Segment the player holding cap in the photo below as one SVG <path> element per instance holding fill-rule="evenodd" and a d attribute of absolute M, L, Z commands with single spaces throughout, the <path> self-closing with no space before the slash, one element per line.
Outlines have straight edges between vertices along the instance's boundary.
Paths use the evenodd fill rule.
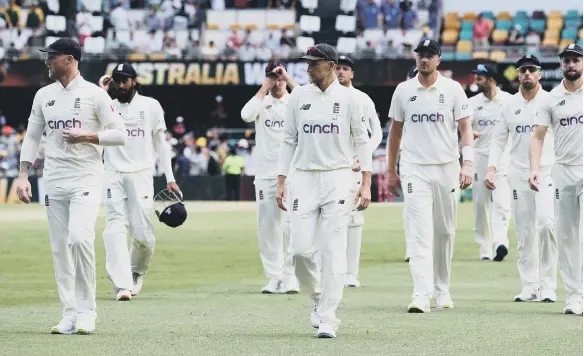
<path fill-rule="evenodd" d="M 474 149 L 475 153 L 474 174 L 474 183 L 472 187 L 475 222 L 474 229 L 476 242 L 480 245 L 480 260 L 487 260 L 502 261 L 508 253 L 509 241 L 507 237 L 510 217 L 511 202 L 509 187 L 507 182 L 506 173 L 509 163 L 509 143 L 500 167 L 496 172 L 495 179 L 496 190 L 488 190 L 484 184 L 487 172 L 490 144 L 493 132 L 504 106 L 513 96 L 503 91 L 497 87 L 497 73 L 495 68 L 480 63 L 473 72 L 476 76 L 476 84 L 479 89 L 479 93 L 468 100 L 473 111 Z M 493 258 L 493 251 L 496 252 Z"/>
<path fill-rule="evenodd" d="M 342 299 L 346 272 L 347 229 L 351 210 L 356 199 L 360 200 L 358 210 L 368 208 L 371 198 L 371 172 L 372 160 L 365 116 L 353 90 L 344 87 L 338 82 L 335 72 L 338 56 L 335 49 L 327 44 L 319 44 L 308 48 L 307 54 L 299 59 L 308 61 L 308 73 L 312 83 L 296 88 L 292 93 L 287 106 L 285 129 L 278 160 L 278 178 L 277 199 L 279 207 L 285 211 L 286 180 L 292 164 L 295 170 L 288 184 L 289 193 L 288 202 L 291 226 L 290 249 L 294 257 L 296 274 L 303 290 L 308 291 L 313 299 L 312 325 L 319 328 L 318 338 L 334 338 L 340 322 L 336 317 L 336 309 Z M 355 155 L 359 160 L 362 173 L 362 181 L 359 193 L 355 194 L 352 168 Z M 319 274 L 315 260 L 317 250 L 321 260 L 321 269 Z"/>
<path fill-rule="evenodd" d="M 47 53 L 46 65 L 49 69 L 49 77 L 56 82 L 38 90 L 35 96 L 20 156 L 20 172 L 16 187 L 19 199 L 28 204 L 31 200 L 31 188 L 28 178 L 28 172 L 36 158 L 43 132 L 46 131 L 45 164 L 43 176 L 46 187 L 45 201 L 56 280 L 63 309 L 63 317 L 59 324 L 50 329 L 53 334 L 87 334 L 94 331 L 96 318 L 95 233 L 94 227 L 100 206 L 103 181 L 102 146 L 120 146 L 126 142 L 124 126 L 109 96 L 97 86 L 84 80 L 77 68 L 82 54 L 79 44 L 72 39 L 63 38 L 40 50 Z"/>
<path fill-rule="evenodd" d="M 366 118 L 367 129 L 371 139 L 369 148 L 372 155 L 381 142 L 383 134 L 381 126 L 374 103 L 367 94 L 353 87 L 352 80 L 355 74 L 354 69 L 354 63 L 350 57 L 341 54 L 338 59 L 338 63 L 336 67 L 336 74 L 340 84 L 353 90 L 358 100 L 361 104 Z M 359 287 L 360 285 L 358 278 L 360 255 L 363 225 L 365 221 L 362 211 L 355 209 L 350 212 L 350 219 L 348 227 L 347 244 L 347 274 L 345 282 L 345 286 L 350 287 Z M 353 167 L 353 176 L 356 190 L 361 186 L 361 177 L 359 161 L 355 160 Z"/>
<path fill-rule="evenodd" d="M 503 166 L 501 158 L 510 136 L 511 141 L 510 156 L 510 164 L 507 178 L 512 192 L 512 208 L 517 240 L 519 273 L 523 287 L 521 293 L 514 298 L 515 302 L 534 301 L 540 299 L 545 302 L 554 302 L 556 298 L 557 270 L 557 247 L 553 217 L 553 186 L 551 178 L 551 168 L 554 161 L 553 152 L 553 137 L 548 133 L 543 151 L 539 180 L 540 192 L 531 191 L 527 182 L 529 175 L 529 147 L 537 116 L 542 113 L 542 107 L 550 96 L 539 84 L 542 75 L 540 71 L 540 62 L 534 55 L 527 54 L 516 62 L 519 74 L 520 90 L 509 100 L 503 110 L 490 144 L 488 170 L 485 182 L 487 188 L 491 190 L 500 189 L 495 182 L 497 173 Z"/>
<path fill-rule="evenodd" d="M 541 173 L 540 162 L 548 128 L 553 127 L 556 163 L 552 172 L 552 177 L 555 187 L 555 225 L 557 233 L 560 271 L 567 294 L 564 310 L 565 314 L 583 315 L 582 300 L 582 253 L 583 227 L 582 216 L 583 172 L 583 90 L 582 86 L 583 56 L 582 48 L 575 44 L 569 44 L 559 55 L 564 76 L 563 82 L 550 92 L 552 97 L 542 109 L 536 119 L 536 128 L 531 140 L 531 173 L 529 184 L 533 190 L 539 191 L 544 184 Z"/>
<path fill-rule="evenodd" d="M 156 151 L 167 181 L 167 189 L 181 197 L 182 194 L 174 179 L 171 163 L 170 146 L 166 143 L 165 134 L 166 128 L 163 109 L 157 100 L 140 94 L 140 84 L 136 81 L 137 73 L 129 63 L 121 63 L 114 68 L 110 80 L 105 79 L 103 88 L 115 95 L 114 103 L 125 125 L 128 138 L 126 145 L 122 147 L 110 147 L 105 149 L 106 195 L 105 199 L 106 215 L 106 227 L 103 233 L 106 255 L 106 269 L 118 301 L 126 301 L 141 291 L 144 276 L 150 265 L 154 250 L 155 241 L 152 224 L 154 189 L 152 170 Z M 126 221 L 130 224 L 131 246 L 128 252 Z"/>
<path fill-rule="evenodd" d="M 441 52 L 439 44 L 432 40 L 424 40 L 416 47 L 418 74 L 415 78 L 399 84 L 392 98 L 389 116 L 392 120 L 389 138 L 388 169 L 389 190 L 392 194 L 399 196 L 400 177 L 396 171 L 396 160 L 403 134 L 403 140 L 400 169 L 403 180 L 404 206 L 404 221 L 414 287 L 412 300 L 408 307 L 410 313 L 430 312 L 430 298 L 436 295 L 438 308 L 453 308 L 453 303 L 449 292 L 451 264 L 454 242 L 458 189 L 464 189 L 470 185 L 472 178 L 472 164 L 473 160 L 471 112 L 465 92 L 459 83 L 444 77 L 437 71 Z M 457 127 L 460 128 L 463 141 L 463 167 L 460 166 Z"/>
<path fill-rule="evenodd" d="M 266 76 L 260 89 L 246 104 L 241 111 L 241 117 L 246 122 L 255 122 L 256 132 L 256 145 L 258 164 L 254 182 L 256 192 L 258 244 L 265 275 L 269 280 L 267 285 L 262 288 L 261 292 L 265 294 L 282 293 L 293 294 L 299 291 L 298 281 L 295 276 L 292 258 L 287 251 L 290 233 L 289 220 L 288 214 L 280 210 L 275 200 L 277 185 L 277 161 L 280 144 L 283 136 L 287 104 L 290 96 L 287 91 L 287 86 L 293 89 L 296 85 L 292 78 L 287 74 L 285 63 L 278 61 L 268 63 L 265 69 Z"/>

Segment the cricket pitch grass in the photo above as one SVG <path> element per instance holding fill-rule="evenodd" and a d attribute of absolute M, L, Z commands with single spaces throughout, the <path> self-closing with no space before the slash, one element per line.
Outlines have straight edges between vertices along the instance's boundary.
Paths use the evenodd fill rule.
<path fill-rule="evenodd" d="M 404 240 L 401 205 L 376 204 L 366 211 L 360 274 L 361 288 L 346 290 L 338 315 L 342 322 L 336 339 L 316 339 L 316 331 L 310 324 L 311 303 L 306 295 L 260 295 L 260 289 L 265 283 L 257 245 L 254 203 L 224 203 L 188 202 L 189 218 L 183 227 L 172 229 L 156 222 L 157 244 L 152 266 L 145 278 L 142 292 L 130 302 L 116 302 L 110 282 L 106 278 L 102 232 L 104 227 L 103 210 L 96 229 L 98 319 L 95 333 L 89 336 L 49 334 L 50 328 L 61 320 L 61 310 L 54 278 L 44 207 L 40 205 L 0 206 L 0 356 L 53 355 L 106 355 L 155 356 L 195 355 L 264 356 L 279 355 L 424 356 L 521 355 L 570 356 L 583 355 L 582 317 L 561 314 L 565 298 L 562 282 L 558 275 L 558 302 L 550 304 L 538 303 L 516 303 L 512 301 L 521 288 L 516 267 L 516 240 L 510 228 L 511 252 L 502 263 L 480 261 L 472 230 L 472 204 L 460 204 L 453 265 L 451 294 L 456 308 L 442 311 L 433 308 L 430 314 L 408 314 L 406 310 L 413 289 L 408 264 L 404 262 Z"/>

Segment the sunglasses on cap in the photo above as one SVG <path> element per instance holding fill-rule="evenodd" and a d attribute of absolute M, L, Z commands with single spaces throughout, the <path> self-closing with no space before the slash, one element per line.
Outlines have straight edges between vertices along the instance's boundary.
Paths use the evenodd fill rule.
<path fill-rule="evenodd" d="M 332 59 L 325 53 L 316 47 L 314 46 L 312 46 L 307 49 L 307 54 L 313 55 L 313 54 L 317 53 L 325 57 L 324 59 L 335 62 L 334 61 L 333 59 Z"/>
<path fill-rule="evenodd" d="M 477 66 L 476 73 L 480 73 L 487 74 L 489 73 L 488 69 L 482 64 L 480 64 Z"/>
<path fill-rule="evenodd" d="M 525 74 L 526 72 L 535 73 L 541 69 L 541 67 L 537 66 L 523 66 L 517 69 L 521 74 Z"/>

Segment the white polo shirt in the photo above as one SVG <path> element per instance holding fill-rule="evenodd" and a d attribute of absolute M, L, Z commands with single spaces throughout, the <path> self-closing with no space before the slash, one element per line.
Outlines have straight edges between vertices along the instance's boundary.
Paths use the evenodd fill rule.
<path fill-rule="evenodd" d="M 286 113 L 286 123 L 279 158 L 278 171 L 279 175 L 288 176 L 291 163 L 295 169 L 310 171 L 327 171 L 353 167 L 354 152 L 360 161 L 361 170 L 371 172 L 372 156 L 368 146 L 369 142 L 366 121 L 361 105 L 351 89 L 344 87 L 336 80 L 323 92 L 316 85 L 310 84 L 295 88 L 290 97 Z"/>
<path fill-rule="evenodd" d="M 466 95 L 461 85 L 457 82 L 438 74 L 438 78 L 432 86 L 425 88 L 420 82 L 417 76 L 398 85 L 391 100 L 389 117 L 404 124 L 401 146 L 401 161 L 424 165 L 450 163 L 459 159 L 458 133 L 458 120 L 471 116 L 472 112 Z"/>
<path fill-rule="evenodd" d="M 255 179 L 276 179 L 278 175 L 277 170 L 277 164 L 279 149 L 283 136 L 286 113 L 286 109 L 290 96 L 287 91 L 279 100 L 269 94 L 261 100 L 256 97 L 251 98 L 242 109 L 241 114 L 243 120 L 247 122 L 251 122 L 255 121 L 256 134 L 255 135 L 256 147 L 254 152 L 256 161 L 256 172 Z"/>
<path fill-rule="evenodd" d="M 166 127 L 163 110 L 160 104 L 156 99 L 135 93 L 130 103 L 121 103 L 117 99 L 113 101 L 116 108 L 125 125 L 128 138 L 125 146 L 115 146 L 105 147 L 105 169 L 120 172 L 135 172 L 147 169 L 152 169 L 155 161 L 153 138 L 159 131 L 166 132 Z"/>
<path fill-rule="evenodd" d="M 520 91 L 512 97 L 510 101 L 503 111 L 500 120 L 495 129 L 491 143 L 489 153 L 489 161 L 488 165 L 494 167 L 498 170 L 501 166 L 501 158 L 508 139 L 511 138 L 510 161 L 511 167 L 529 170 L 530 166 L 529 153 L 532 134 L 535 129 L 536 118 L 541 112 L 543 106 L 550 97 L 550 94 L 540 87 L 535 97 L 530 101 L 527 102 Z M 554 161 L 553 152 L 554 141 L 549 130 L 544 143 L 541 164 L 542 170 L 550 169 Z"/>
<path fill-rule="evenodd" d="M 368 131 L 371 135 L 370 140 L 370 147 L 371 155 L 377 149 L 380 144 L 382 140 L 383 135 L 379 118 L 373 101 L 367 94 L 360 90 L 355 88 L 350 84 L 349 89 L 353 90 L 359 102 L 362 106 L 364 114 L 366 119 L 366 123 Z"/>
<path fill-rule="evenodd" d="M 77 179 L 92 177 L 99 178 L 103 177 L 102 146 L 87 143 L 69 144 L 63 140 L 63 130 L 74 128 L 92 132 L 103 131 L 103 127 L 120 120 L 119 116 L 111 99 L 105 91 L 94 84 L 86 81 L 80 74 L 65 87 L 58 81 L 53 83 L 38 90 L 33 101 L 29 122 L 36 124 L 44 125 L 46 134 L 45 149 L 45 164 L 43 175 L 45 182 L 51 182 L 65 180 L 69 183 L 73 182 Z"/>
<path fill-rule="evenodd" d="M 557 163 L 569 165 L 583 165 L 583 88 L 581 87 L 573 93 L 566 90 L 563 81 L 550 92 L 551 98 L 543 107 L 540 113 L 537 117 L 535 123 L 542 126 L 551 127 L 554 133 L 555 159 Z"/>

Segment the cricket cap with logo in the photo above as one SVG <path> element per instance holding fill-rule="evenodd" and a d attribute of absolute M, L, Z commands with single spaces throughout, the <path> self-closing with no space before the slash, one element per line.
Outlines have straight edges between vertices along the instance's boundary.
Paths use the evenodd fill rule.
<path fill-rule="evenodd" d="M 338 56 L 337 52 L 334 47 L 328 44 L 324 43 L 320 43 L 313 46 L 309 47 L 305 55 L 298 58 L 301 60 L 314 61 L 320 60 L 324 60 L 331 61 L 338 64 Z"/>
<path fill-rule="evenodd" d="M 440 56 L 441 54 L 441 50 L 440 46 L 438 42 L 434 40 L 426 39 L 427 40 L 422 40 L 414 50 L 414 52 L 419 53 L 429 53 L 436 54 Z"/>
<path fill-rule="evenodd" d="M 515 64 L 516 68 L 520 68 L 524 66 L 532 66 L 541 67 L 541 63 L 537 57 L 531 54 L 526 54 L 518 60 Z"/>
<path fill-rule="evenodd" d="M 583 48 L 578 45 L 574 43 L 572 43 L 568 45 L 559 53 L 558 57 L 562 58 L 566 56 L 570 56 L 583 57 Z"/>
<path fill-rule="evenodd" d="M 175 228 L 182 225 L 187 220 L 187 211 L 181 197 L 165 188 L 157 194 L 154 199 L 155 203 L 163 205 L 163 210 L 155 209 L 155 212 L 160 222 L 161 222 L 170 227 Z"/>
<path fill-rule="evenodd" d="M 113 70 L 112 73 L 112 77 L 128 77 L 134 79 L 137 77 L 137 73 L 133 66 L 126 62 L 118 64 Z"/>
<path fill-rule="evenodd" d="M 46 47 L 38 50 L 39 51 L 52 54 L 60 54 L 71 55 L 75 60 L 80 61 L 82 54 L 81 47 L 79 43 L 71 38 L 60 38 Z"/>
<path fill-rule="evenodd" d="M 279 67 L 281 67 L 285 69 L 287 72 L 287 67 L 285 63 L 281 61 L 271 61 L 273 62 L 269 62 L 265 68 L 265 75 L 268 77 L 276 76 L 275 72 L 274 74 L 273 71 L 273 70 Z"/>
<path fill-rule="evenodd" d="M 338 56 L 338 64 L 345 65 L 349 67 L 353 70 L 354 70 L 354 61 L 348 56 L 343 54 Z"/>
<path fill-rule="evenodd" d="M 493 67 L 489 65 L 482 64 L 478 64 L 476 68 L 472 70 L 472 74 L 482 75 L 488 78 L 492 78 L 497 79 L 497 74 L 498 76 L 497 70 Z"/>

